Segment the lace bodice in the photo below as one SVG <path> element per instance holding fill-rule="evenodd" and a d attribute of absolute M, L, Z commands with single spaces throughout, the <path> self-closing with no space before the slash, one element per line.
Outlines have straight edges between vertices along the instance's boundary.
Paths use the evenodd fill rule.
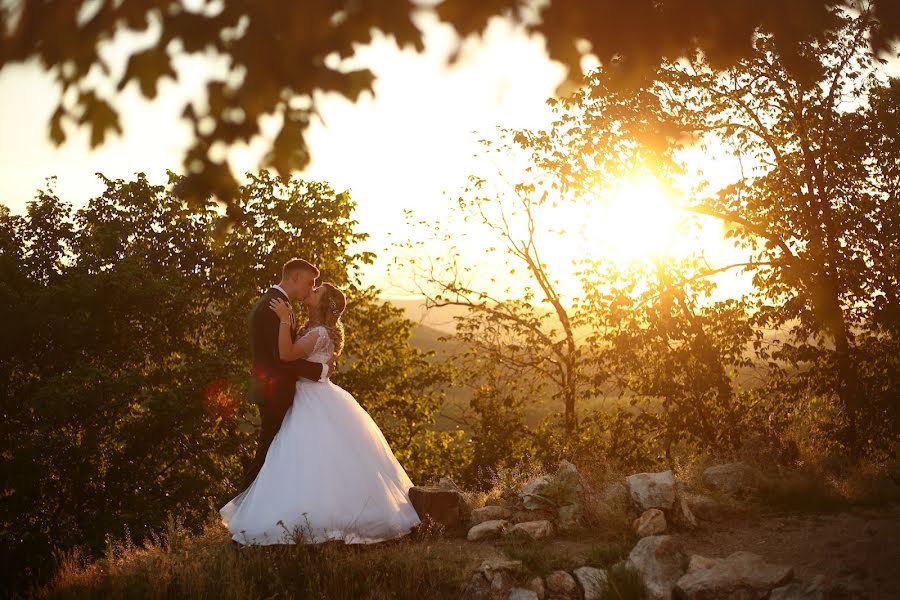
<path fill-rule="evenodd" d="M 334 352 L 335 347 L 325 326 L 317 326 L 307 331 L 300 336 L 300 339 L 307 336 L 318 334 L 319 336 L 312 351 L 307 359 L 308 361 L 321 363 L 323 364 L 328 362 Z"/>

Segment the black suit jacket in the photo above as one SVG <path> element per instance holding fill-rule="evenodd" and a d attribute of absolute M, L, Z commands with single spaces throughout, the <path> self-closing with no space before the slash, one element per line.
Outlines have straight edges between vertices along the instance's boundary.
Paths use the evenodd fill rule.
<path fill-rule="evenodd" d="M 280 320 L 277 314 L 269 308 L 270 300 L 274 298 L 289 299 L 276 288 L 271 288 L 261 297 L 252 310 L 250 318 L 250 329 L 254 382 L 253 400 L 258 404 L 280 408 L 286 411 L 293 399 L 296 380 L 300 377 L 316 381 L 321 377 L 323 365 L 301 359 L 288 362 L 279 359 L 278 340 Z M 293 340 L 297 331 L 292 323 L 291 335 Z"/>

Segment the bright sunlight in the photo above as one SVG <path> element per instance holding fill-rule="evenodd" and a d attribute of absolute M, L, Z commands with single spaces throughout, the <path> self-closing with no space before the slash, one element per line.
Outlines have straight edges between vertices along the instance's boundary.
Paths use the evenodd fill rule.
<path fill-rule="evenodd" d="M 674 252 L 679 239 L 678 232 L 681 216 L 677 213 L 673 201 L 656 178 L 645 175 L 627 180 L 601 197 L 596 206 L 587 232 L 595 237 L 594 242 L 599 243 L 599 250 L 620 264 L 649 259 Z"/>

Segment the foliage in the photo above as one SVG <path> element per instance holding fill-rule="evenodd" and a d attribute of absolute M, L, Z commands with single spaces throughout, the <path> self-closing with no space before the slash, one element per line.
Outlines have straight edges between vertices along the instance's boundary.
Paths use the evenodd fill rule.
<path fill-rule="evenodd" d="M 239 186 L 227 162 L 217 157 L 214 149 L 244 143 L 259 134 L 262 116 L 275 116 L 282 127 L 272 142 L 266 161 L 284 178 L 307 165 L 310 157 L 304 134 L 323 97 L 330 91 L 354 101 L 364 91 L 373 91 L 373 72 L 348 65 L 358 46 L 368 44 L 380 32 L 402 47 L 424 48 L 423 33 L 413 16 L 426 12 L 454 28 L 462 39 L 485 29 L 489 19 L 503 15 L 545 40 L 549 56 L 577 75 L 586 47 L 606 65 L 618 58 L 627 82 L 643 79 L 664 59 L 675 60 L 693 47 L 702 50 L 716 67 L 726 67 L 753 55 L 752 41 L 757 30 L 769 33 L 792 67 L 809 67 L 803 56 L 790 52 L 795 43 L 834 27 L 828 1 L 814 0 L 793 3 L 787 14 L 780 0 L 746 3 L 629 2 L 581 0 L 536 5 L 529 0 L 509 0 L 485 3 L 468 0 L 446 0 L 431 10 L 420 4 L 402 2 L 338 3 L 269 1 L 261 3 L 165 2 L 158 0 L 119 3 L 82 1 L 65 3 L 15 2 L 0 4 L 0 67 L 35 60 L 52 74 L 59 87 L 58 104 L 49 121 L 50 138 L 59 145 L 66 139 L 67 126 L 89 127 L 92 148 L 123 129 L 115 94 L 134 84 L 145 98 L 154 99 L 163 80 L 183 81 L 194 74 L 178 67 L 185 56 L 200 56 L 220 65 L 220 72 L 205 82 L 206 102 L 185 101 L 183 116 L 192 130 L 192 145 L 183 156 L 186 178 L 180 189 L 199 206 L 212 193 L 227 204 L 231 216 L 238 217 Z M 900 13 L 889 0 L 870 0 L 879 24 L 872 37 L 877 50 L 885 49 L 900 30 Z M 120 52 L 105 52 L 111 44 Z M 112 59 L 121 52 L 124 60 Z"/>
<path fill-rule="evenodd" d="M 263 288 L 278 279 L 282 263 L 298 253 L 319 264 L 324 279 L 333 281 L 348 291 L 348 351 L 335 380 L 346 385 L 375 417 L 385 422 L 385 435 L 415 477 L 459 463 L 455 435 L 418 434 L 433 424 L 446 374 L 409 345 L 410 324 L 378 300 L 376 290 L 359 287 L 358 269 L 372 260 L 371 254 L 353 252 L 352 246 L 366 236 L 355 231 L 351 200 L 323 183 L 296 181 L 285 184 L 264 172 L 251 178 L 239 197 L 242 215 L 223 238 L 217 235 L 222 216 L 211 203 L 198 210 L 138 175 L 133 181 L 103 179 L 107 189 L 77 212 L 50 191 L 42 191 L 21 217 L 0 206 L 0 317 L 3 426 L 2 497 L 3 564 L 26 579 L 47 577 L 51 550 L 85 544 L 91 552 L 100 548 L 105 535 L 127 528 L 140 539 L 175 512 L 193 528 L 211 507 L 221 506 L 233 493 L 255 445 L 256 408 L 249 402 L 247 314 Z"/>

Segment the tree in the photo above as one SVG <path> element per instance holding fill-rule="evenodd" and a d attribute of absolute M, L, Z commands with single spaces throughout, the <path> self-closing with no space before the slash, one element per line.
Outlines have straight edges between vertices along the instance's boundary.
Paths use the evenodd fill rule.
<path fill-rule="evenodd" d="M 341 61 L 352 56 L 357 45 L 370 43 L 376 30 L 395 39 L 400 46 L 423 50 L 423 35 L 412 17 L 428 8 L 404 1 L 347 3 L 265 1 L 245 3 L 143 1 L 117 2 L 83 0 L 75 2 L 5 2 L 0 9 L 0 66 L 37 60 L 59 83 L 59 105 L 50 120 L 50 136 L 56 144 L 64 142 L 66 124 L 89 127 L 92 147 L 103 143 L 110 133 L 121 133 L 122 125 L 112 89 L 120 91 L 134 81 L 145 98 L 155 98 L 160 80 L 185 77 L 173 66 L 177 56 L 204 55 L 223 59 L 227 74 L 208 82 L 206 107 L 185 106 L 184 117 L 193 130 L 193 144 L 183 159 L 186 176 L 180 191 L 200 204 L 210 193 L 220 198 L 235 215 L 239 186 L 227 163 L 210 152 L 215 148 L 245 142 L 259 133 L 260 116 L 275 115 L 282 123 L 266 160 L 284 178 L 307 164 L 309 157 L 304 135 L 324 92 L 334 92 L 353 100 L 373 85 L 369 70 L 349 70 Z M 662 59 L 675 59 L 696 48 L 703 51 L 714 67 L 726 67 L 752 55 L 752 37 L 759 31 L 771 33 L 785 60 L 801 66 L 807 64 L 791 50 L 796 43 L 834 27 L 826 0 L 794 0 L 787 9 L 780 0 L 731 3 L 638 0 L 630 2 L 581 0 L 555 1 L 539 8 L 530 0 L 481 1 L 445 0 L 432 11 L 464 37 L 482 31 L 491 17 L 507 16 L 546 40 L 550 58 L 561 62 L 578 78 L 581 55 L 590 50 L 605 64 L 620 56 L 631 82 L 651 74 Z M 900 33 L 900 11 L 891 0 L 870 1 L 879 25 L 871 39 L 879 51 Z M 111 64 L 100 49 L 124 33 L 149 31 L 153 41 L 128 49 L 125 65 Z"/>
<path fill-rule="evenodd" d="M 886 442 L 885 422 L 896 428 L 892 352 L 876 355 L 897 343 L 893 325 L 896 263 L 886 245 L 896 239 L 896 148 L 891 126 L 896 117 L 886 103 L 896 85 L 877 70 L 879 61 L 867 43 L 875 22 L 867 11 L 855 16 L 834 8 L 832 17 L 839 27 L 795 46 L 790 55 L 807 66 L 799 71 L 771 35 L 758 36 L 753 54 L 722 73 L 701 56 L 663 65 L 655 79 L 635 97 L 648 97 L 641 110 L 619 112 L 616 128 L 630 130 L 635 141 L 660 138 L 645 134 L 648 127 L 671 136 L 661 152 L 664 156 L 680 144 L 675 133 L 732 148 L 745 166 L 743 179 L 721 191 L 694 191 L 683 208 L 688 212 L 721 220 L 728 228 L 728 235 L 747 255 L 746 261 L 706 271 L 709 276 L 730 268 L 752 273 L 754 292 L 746 310 L 753 328 L 783 331 L 786 336 L 768 341 L 752 340 L 757 358 L 770 366 L 767 395 L 791 402 L 808 393 L 836 399 L 841 417 L 836 425 L 843 445 L 856 455 L 872 443 Z M 619 106 L 620 92 L 606 84 L 603 71 L 593 75 L 590 88 L 574 97 L 580 124 L 574 130 L 575 165 L 562 180 L 569 188 L 579 187 L 595 156 L 592 140 L 609 125 L 610 107 Z"/>
<path fill-rule="evenodd" d="M 261 290 L 278 278 L 281 263 L 300 253 L 321 265 L 323 277 L 347 289 L 349 303 L 347 353 L 334 378 L 361 396 L 374 416 L 390 421 L 383 430 L 411 472 L 421 477 L 457 458 L 457 436 L 418 433 L 432 426 L 445 379 L 441 369 L 428 363 L 427 355 L 409 346 L 410 324 L 377 298 L 377 290 L 358 285 L 359 269 L 373 258 L 349 249 L 366 235 L 357 232 L 348 194 L 337 194 L 325 183 L 293 180 L 286 185 L 266 173 L 252 176 L 240 195 L 241 217 L 223 237 L 215 235 L 224 216 L 209 202 L 199 210 L 139 175 L 132 181 L 103 179 L 107 190 L 75 213 L 50 190 L 42 192 L 21 217 L 0 206 L 0 328 L 5 340 L 0 353 L 3 461 L 0 465 L 4 488 L 0 506 L 5 564 L 25 580 L 48 576 L 52 549 L 82 545 L 97 552 L 108 534 L 120 535 L 124 526 L 138 539 L 163 527 L 169 514 L 194 527 L 231 497 L 253 450 L 256 409 L 249 401 L 249 349 L 246 318 Z"/>

